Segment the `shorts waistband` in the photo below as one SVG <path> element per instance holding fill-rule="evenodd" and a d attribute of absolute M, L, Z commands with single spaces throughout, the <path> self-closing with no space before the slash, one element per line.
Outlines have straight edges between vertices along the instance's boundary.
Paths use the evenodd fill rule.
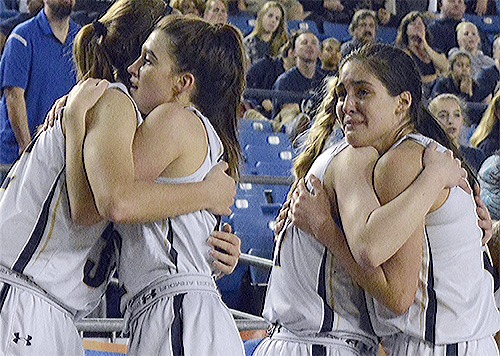
<path fill-rule="evenodd" d="M 318 345 L 327 346 L 334 345 L 354 348 L 363 355 L 373 353 L 375 356 L 377 349 L 375 345 L 370 345 L 360 340 L 347 337 L 339 337 L 329 334 L 319 334 L 316 336 L 298 336 L 288 330 L 280 325 L 272 325 L 267 334 L 273 339 L 296 342 L 305 343 L 313 345 Z"/>
<path fill-rule="evenodd" d="M 135 318 L 151 305 L 161 298 L 168 297 L 183 293 L 197 292 L 208 293 L 220 296 L 213 278 L 207 275 L 192 273 L 180 273 L 159 279 L 135 295 L 127 304 L 124 317 L 126 332 L 128 331 L 128 325 L 131 320 Z"/>
<path fill-rule="evenodd" d="M 0 282 L 10 285 L 28 292 L 39 297 L 54 307 L 58 309 L 69 316 L 74 320 L 77 311 L 70 310 L 62 306 L 58 300 L 52 296 L 39 286 L 27 276 L 21 273 L 15 271 L 0 264 Z"/>

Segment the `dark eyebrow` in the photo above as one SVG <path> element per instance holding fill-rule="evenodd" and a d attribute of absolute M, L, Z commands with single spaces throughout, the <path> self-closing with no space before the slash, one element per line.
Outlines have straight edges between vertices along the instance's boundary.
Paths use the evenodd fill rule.
<path fill-rule="evenodd" d="M 152 57 L 154 58 L 152 59 L 158 60 L 157 57 L 152 50 L 147 49 L 143 49 L 144 54 L 147 54 L 151 56 Z"/>

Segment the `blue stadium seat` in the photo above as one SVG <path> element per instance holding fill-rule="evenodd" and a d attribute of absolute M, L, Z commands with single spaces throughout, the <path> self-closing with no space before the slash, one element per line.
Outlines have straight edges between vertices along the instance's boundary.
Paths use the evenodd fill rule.
<path fill-rule="evenodd" d="M 283 176 L 282 169 L 285 166 L 291 168 L 292 161 L 294 152 L 288 135 L 284 133 L 274 133 L 269 135 L 263 135 L 257 134 L 240 139 L 243 142 L 249 142 L 243 146 L 244 148 L 243 152 L 245 160 L 241 170 L 245 174 L 252 175 L 261 174 L 275 176 Z M 259 173 L 257 167 L 257 162 L 267 162 L 283 166 L 281 167 L 277 167 L 277 171 L 274 173 L 266 168 L 261 168 L 260 170 L 265 169 L 267 173 Z M 290 174 L 284 174 L 287 176 Z"/>
<path fill-rule="evenodd" d="M 500 33 L 500 16 L 480 16 L 472 14 L 465 14 L 464 16 L 465 20 L 473 23 L 477 26 L 479 30 L 487 34 L 495 34 Z"/>
<path fill-rule="evenodd" d="M 285 161 L 287 160 L 279 162 L 262 162 L 260 161 L 256 163 L 256 169 L 255 171 L 257 175 L 262 176 L 269 176 L 288 177 L 292 176 L 292 160 Z"/>
<path fill-rule="evenodd" d="M 245 156 L 246 157 L 245 170 L 248 174 L 275 176 L 291 176 L 290 170 L 292 167 L 293 152 L 290 147 L 278 145 L 268 145 L 264 146 L 256 145 L 247 145 L 244 150 Z M 283 169 L 288 169 L 287 173 L 283 175 Z M 273 171 L 273 165 L 276 165 L 276 172 Z M 261 161 L 259 168 L 257 164 Z"/>
<path fill-rule="evenodd" d="M 267 143 L 268 137 L 274 135 L 272 125 L 270 121 L 257 121 L 244 119 L 240 119 L 238 124 L 238 128 L 240 144 L 243 148 L 244 147 L 249 144 L 262 144 Z"/>
<path fill-rule="evenodd" d="M 286 200 L 289 191 L 291 187 L 287 185 L 264 185 L 263 188 L 264 194 L 267 202 L 270 203 L 278 204 L 283 205 L 283 204 Z"/>
<path fill-rule="evenodd" d="M 377 36 L 379 40 L 383 43 L 390 44 L 394 44 L 396 39 L 397 33 L 397 29 L 393 27 L 381 26 L 379 26 L 377 32 Z"/>
<path fill-rule="evenodd" d="M 296 20 L 292 21 L 288 21 L 288 29 L 290 33 L 300 30 L 308 30 L 313 33 L 318 37 L 321 35 L 316 23 L 313 21 L 305 21 Z"/>
<path fill-rule="evenodd" d="M 256 18 L 251 15 L 245 14 L 239 14 L 237 15 L 233 15 L 229 16 L 228 21 L 231 24 L 235 26 L 239 29 L 240 29 L 243 35 L 244 36 L 248 35 L 253 29 L 255 26 L 255 22 Z"/>
<path fill-rule="evenodd" d="M 254 131 L 272 133 L 273 131 L 271 121 L 257 120 L 253 120 L 242 118 L 238 120 L 238 129 L 241 131 Z"/>
<path fill-rule="evenodd" d="M 249 145 L 267 146 L 269 145 L 274 146 L 287 147 L 291 147 L 291 143 L 288 134 L 280 132 L 275 133 L 271 132 L 254 130 L 240 130 L 240 144 L 243 148 Z"/>
<path fill-rule="evenodd" d="M 340 41 L 341 42 L 345 42 L 351 39 L 351 35 L 349 32 L 348 25 L 346 24 L 341 24 L 328 22 L 324 21 L 323 24 L 324 37 L 326 38 L 333 37 Z"/>

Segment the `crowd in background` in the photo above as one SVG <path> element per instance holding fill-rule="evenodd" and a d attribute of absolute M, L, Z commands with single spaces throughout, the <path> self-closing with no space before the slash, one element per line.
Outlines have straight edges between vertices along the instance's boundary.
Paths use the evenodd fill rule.
<path fill-rule="evenodd" d="M 286 132 L 297 145 L 304 139 L 304 134 L 312 124 L 325 86 L 325 79 L 336 75 L 343 58 L 366 43 L 389 42 L 388 38 L 380 36 L 382 30 L 392 32 L 390 43 L 410 54 L 419 70 L 424 87 L 424 103 L 455 144 L 468 164 L 477 175 L 482 188 L 481 197 L 488 207 L 494 222 L 500 219 L 500 10 L 496 0 L 387 0 L 170 0 L 170 12 L 184 15 L 191 14 L 213 23 L 232 23 L 242 31 L 248 60 L 246 76 L 247 88 L 253 90 L 254 95 L 245 95 L 239 116 L 249 119 L 270 121 L 276 131 Z M 22 151 L 26 149 L 55 100 L 68 92 L 76 82 L 71 55 L 75 36 L 80 27 L 93 22 L 112 5 L 113 0 L 0 0 L 0 88 L 2 95 L 0 106 L 0 182 Z M 486 31 L 480 24 L 495 25 L 498 33 Z M 326 31 L 333 26 L 339 31 Z"/>

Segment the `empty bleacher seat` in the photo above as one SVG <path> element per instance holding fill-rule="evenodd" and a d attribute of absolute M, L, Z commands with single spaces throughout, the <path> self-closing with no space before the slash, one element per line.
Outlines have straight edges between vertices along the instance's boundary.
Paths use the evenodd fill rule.
<path fill-rule="evenodd" d="M 252 174 L 274 176 L 283 176 L 281 168 L 284 167 L 288 167 L 291 169 L 292 165 L 293 153 L 292 149 L 289 145 L 278 144 L 276 145 L 247 145 L 244 150 L 245 157 L 246 159 L 244 171 L 248 174 Z M 269 168 L 261 163 L 259 169 L 256 165 L 260 162 L 272 164 Z M 272 167 L 273 164 L 276 165 L 276 172 L 273 172 Z M 263 172 L 264 169 L 266 173 Z"/>
<path fill-rule="evenodd" d="M 500 16 L 480 16 L 472 14 L 465 14 L 464 19 L 476 25 L 479 30 L 487 34 L 496 34 L 500 33 Z"/>
<path fill-rule="evenodd" d="M 237 27 L 241 31 L 244 36 L 248 35 L 253 29 L 255 26 L 255 19 L 256 18 L 251 15 L 245 14 L 240 14 L 236 15 L 233 15 L 229 16 L 228 21 L 231 24 Z"/>
<path fill-rule="evenodd" d="M 273 162 L 262 162 L 260 161 L 256 163 L 256 167 L 255 171 L 257 175 L 267 176 L 290 177 L 292 174 L 292 161 L 288 160 L 289 161 Z"/>
<path fill-rule="evenodd" d="M 288 21 L 288 28 L 290 33 L 300 30 L 307 30 L 311 32 L 317 36 L 318 37 L 322 36 L 321 35 L 316 23 L 313 21 L 301 21 L 298 20 L 294 21 Z"/>
<path fill-rule="evenodd" d="M 388 44 L 394 44 L 396 39 L 397 33 L 397 29 L 393 27 L 381 26 L 379 26 L 377 32 L 377 36 L 380 42 Z"/>
<path fill-rule="evenodd" d="M 345 42 L 351 39 L 351 35 L 349 32 L 348 26 L 347 24 L 343 24 L 327 22 L 325 21 L 323 24 L 324 37 L 326 38 L 333 37 L 342 42 Z"/>

